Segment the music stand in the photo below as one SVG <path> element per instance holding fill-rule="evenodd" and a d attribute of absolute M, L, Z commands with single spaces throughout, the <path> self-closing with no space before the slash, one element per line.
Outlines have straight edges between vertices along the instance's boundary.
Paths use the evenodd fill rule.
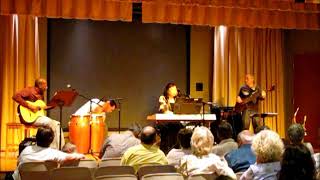
<path fill-rule="evenodd" d="M 258 117 L 262 118 L 263 122 L 263 126 L 265 126 L 265 118 L 268 117 L 274 117 L 278 115 L 278 113 L 256 113 L 249 116 L 252 118 L 252 119 L 256 117 Z M 277 123 L 276 124 L 277 126 Z"/>
<path fill-rule="evenodd" d="M 78 94 L 77 92 L 72 90 L 72 91 L 61 90 L 56 92 L 55 93 L 51 100 L 48 104 L 48 106 L 52 106 L 54 107 L 59 106 L 60 114 L 59 120 L 60 124 L 59 132 L 59 150 L 61 150 L 61 134 L 62 114 L 62 107 L 65 106 L 71 106 L 71 105 L 75 99 Z"/>

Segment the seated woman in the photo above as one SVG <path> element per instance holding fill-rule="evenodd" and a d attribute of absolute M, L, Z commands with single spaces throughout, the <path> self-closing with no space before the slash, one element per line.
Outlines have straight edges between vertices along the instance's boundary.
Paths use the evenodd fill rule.
<path fill-rule="evenodd" d="M 281 163 L 281 167 L 279 179 L 282 180 L 288 180 L 286 179 L 294 180 L 298 180 L 302 179 L 307 180 L 313 180 L 315 175 L 315 165 L 311 154 L 309 150 L 305 145 L 301 144 L 297 145 L 289 145 L 287 146 L 283 155 Z"/>
<path fill-rule="evenodd" d="M 252 150 L 256 156 L 256 163 L 252 165 L 248 168 L 240 178 L 240 180 L 250 180 L 254 179 L 255 180 L 262 179 L 275 180 L 277 179 L 277 175 L 281 169 L 280 162 L 284 146 L 282 141 L 277 133 L 270 130 L 263 130 L 257 134 L 254 138 L 252 144 Z"/>
<path fill-rule="evenodd" d="M 161 140 L 160 145 L 160 149 L 166 154 L 173 148 L 179 148 L 175 145 L 177 145 L 176 138 L 171 138 L 173 137 L 177 137 L 177 135 L 179 131 L 183 127 L 180 122 L 172 122 L 170 123 L 162 123 L 157 125 L 156 127 L 160 132 Z M 163 94 L 159 97 L 159 112 L 162 113 L 169 114 L 173 114 L 173 105 L 175 102 L 177 95 L 178 97 L 178 92 L 177 87 L 174 83 L 170 82 L 165 86 Z"/>
<path fill-rule="evenodd" d="M 176 98 L 178 95 L 178 91 L 176 85 L 174 83 L 170 82 L 165 87 L 163 94 L 159 98 L 159 112 L 164 113 L 173 113 L 173 106 L 172 106 L 175 102 Z"/>
<path fill-rule="evenodd" d="M 173 149 L 167 154 L 168 164 L 177 167 L 180 163 L 181 158 L 185 155 L 187 155 L 191 154 L 191 148 L 190 144 L 192 133 L 193 133 L 191 129 L 188 129 L 184 128 L 186 129 L 182 129 L 178 132 L 177 139 L 180 149 Z"/>
<path fill-rule="evenodd" d="M 192 154 L 182 157 L 180 165 L 179 170 L 184 176 L 188 176 L 198 174 L 215 174 L 219 176 L 227 176 L 233 179 L 236 179 L 236 175 L 234 173 L 231 168 L 229 168 L 227 163 L 222 157 L 222 159 L 218 156 L 212 153 L 211 153 L 213 145 L 214 139 L 212 134 L 208 128 L 202 126 L 195 129 L 191 138 L 191 146 Z"/>

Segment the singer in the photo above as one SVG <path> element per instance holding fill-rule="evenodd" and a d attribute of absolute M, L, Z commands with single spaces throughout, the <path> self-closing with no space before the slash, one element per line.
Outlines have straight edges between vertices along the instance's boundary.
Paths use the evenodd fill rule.
<path fill-rule="evenodd" d="M 178 122 L 173 122 L 169 123 L 163 123 L 156 125 L 156 127 L 159 131 L 161 136 L 160 149 L 166 153 L 167 153 L 173 148 L 178 148 L 180 147 L 175 147 L 177 144 L 176 138 L 178 133 L 181 128 L 183 128 L 182 124 Z M 176 83 L 170 82 L 165 86 L 163 94 L 159 97 L 159 112 L 162 113 L 173 114 L 173 107 L 177 97 L 179 94 L 178 90 L 175 84 Z"/>
<path fill-rule="evenodd" d="M 165 86 L 165 88 L 163 93 L 164 94 L 159 97 L 159 112 L 164 113 L 173 113 L 173 105 L 175 102 L 175 100 L 178 95 L 178 90 L 175 84 L 171 82 Z"/>

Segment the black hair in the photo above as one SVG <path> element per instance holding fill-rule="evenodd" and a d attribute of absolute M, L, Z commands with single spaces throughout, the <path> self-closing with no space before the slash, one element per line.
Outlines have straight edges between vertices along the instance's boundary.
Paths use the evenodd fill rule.
<path fill-rule="evenodd" d="M 181 129 L 178 133 L 177 138 L 178 143 L 180 146 L 181 147 L 185 149 L 187 149 L 191 147 L 191 144 L 190 144 L 193 131 L 189 129 L 183 128 L 185 129 Z"/>
<path fill-rule="evenodd" d="M 217 134 L 219 139 L 222 140 L 227 139 L 232 137 L 233 131 L 232 126 L 227 121 L 223 121 L 219 124 L 218 128 L 218 132 Z"/>
<path fill-rule="evenodd" d="M 51 128 L 47 126 L 42 126 L 44 127 L 39 127 L 36 134 L 36 142 L 38 146 L 43 147 L 49 147 L 52 142 L 54 137 L 54 133 L 52 129 Z"/>
<path fill-rule="evenodd" d="M 288 180 L 286 179 L 295 180 L 299 180 L 303 179 L 306 180 L 310 180 L 314 179 L 315 171 L 315 167 L 313 159 L 310 152 L 306 146 L 302 144 L 298 144 L 300 145 L 288 145 L 285 150 L 282 157 L 281 165 L 281 169 L 279 175 L 279 179 L 282 180 Z"/>
<path fill-rule="evenodd" d="M 176 84 L 172 82 L 168 83 L 165 87 L 163 94 L 163 95 L 167 100 L 168 98 L 168 90 L 172 87 L 176 86 Z"/>
<path fill-rule="evenodd" d="M 144 127 L 141 133 L 141 137 L 140 138 L 142 143 L 149 145 L 152 145 L 156 140 L 156 133 L 157 135 L 155 128 L 153 128 L 152 126 L 153 130 L 151 133 L 147 133 L 146 134 L 145 129 L 148 127 L 152 127 L 151 126 L 147 126 L 147 127 Z"/>
<path fill-rule="evenodd" d="M 254 129 L 254 134 L 258 134 L 260 131 L 265 130 L 269 130 L 271 129 L 267 126 L 266 125 L 262 126 L 259 126 Z"/>
<path fill-rule="evenodd" d="M 111 107 L 115 107 L 115 110 L 117 108 L 117 104 L 116 104 L 115 100 L 108 100 Z"/>
<path fill-rule="evenodd" d="M 292 144 L 301 144 L 304 137 L 305 133 L 303 126 L 300 124 L 297 123 L 290 125 L 290 127 L 289 127 L 287 132 L 289 139 Z"/>

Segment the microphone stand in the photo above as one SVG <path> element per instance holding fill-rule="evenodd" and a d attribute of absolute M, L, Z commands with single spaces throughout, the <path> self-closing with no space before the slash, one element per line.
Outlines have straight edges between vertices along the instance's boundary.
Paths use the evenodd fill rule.
<path fill-rule="evenodd" d="M 118 105 L 118 132 L 120 135 L 121 121 L 121 100 L 123 100 L 123 98 L 116 98 L 114 99 L 110 99 L 116 101 L 117 101 Z"/>

